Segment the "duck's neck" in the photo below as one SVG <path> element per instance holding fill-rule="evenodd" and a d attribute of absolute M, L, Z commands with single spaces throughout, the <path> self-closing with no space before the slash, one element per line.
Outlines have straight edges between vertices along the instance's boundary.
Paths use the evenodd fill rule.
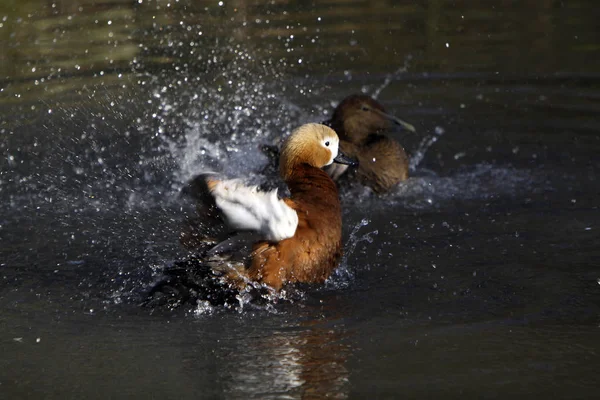
<path fill-rule="evenodd" d="M 307 200 L 325 200 L 330 201 L 334 198 L 336 202 L 339 202 L 337 186 L 325 171 L 307 164 L 298 164 L 293 168 L 286 181 L 290 191 L 292 199 L 301 197 Z"/>

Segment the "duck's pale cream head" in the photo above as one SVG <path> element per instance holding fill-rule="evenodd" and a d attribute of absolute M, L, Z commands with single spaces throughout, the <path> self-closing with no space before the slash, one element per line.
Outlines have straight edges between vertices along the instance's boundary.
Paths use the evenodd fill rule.
<path fill-rule="evenodd" d="M 332 163 L 338 156 L 339 138 L 334 130 L 322 124 L 311 123 L 300 126 L 287 138 L 282 148 L 280 158 L 280 174 L 284 180 L 289 177 L 295 166 L 302 164 L 308 164 L 317 168 L 321 168 Z"/>

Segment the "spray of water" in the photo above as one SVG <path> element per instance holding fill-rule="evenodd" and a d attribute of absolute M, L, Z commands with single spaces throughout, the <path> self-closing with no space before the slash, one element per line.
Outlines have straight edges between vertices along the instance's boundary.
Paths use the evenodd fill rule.
<path fill-rule="evenodd" d="M 255 66 L 252 50 L 237 48 L 228 50 L 220 46 L 212 58 L 217 60 L 225 53 L 226 63 L 218 63 L 219 69 L 205 75 L 179 81 L 174 87 L 160 81 L 173 82 L 173 77 L 169 75 L 151 79 L 155 89 L 152 94 L 152 103 L 157 107 L 150 113 L 153 123 L 146 126 L 152 136 L 159 140 L 164 151 L 162 165 L 171 167 L 173 191 L 193 176 L 205 170 L 217 171 L 229 176 L 249 176 L 255 179 L 267 161 L 258 145 L 276 143 L 294 128 L 309 119 L 309 114 L 288 99 L 298 97 L 298 92 L 306 92 L 299 83 L 289 83 L 285 75 L 268 65 Z M 402 203 L 408 208 L 421 209 L 434 206 L 442 200 L 471 193 L 475 196 L 481 195 L 481 185 L 485 186 L 490 175 L 499 172 L 483 167 L 476 171 L 468 172 L 456 177 L 440 178 L 433 176 L 411 178 L 386 197 L 375 197 L 368 189 L 360 188 L 359 196 L 354 196 L 356 189 L 341 189 L 343 205 L 367 209 L 373 204 Z M 360 230 L 370 223 L 365 217 L 353 227 L 345 246 L 345 253 L 339 267 L 327 283 L 337 287 L 347 286 L 354 277 L 349 261 L 361 242 L 373 243 L 377 230 L 361 234 Z M 416 172 L 430 148 L 446 133 L 443 127 L 436 127 L 431 135 L 425 137 L 411 153 L 410 170 Z M 391 74 L 372 92 L 375 99 L 396 79 L 407 71 L 412 58 L 408 56 L 403 65 Z M 266 298 L 267 310 L 279 301 L 289 301 L 304 296 L 304 292 L 291 289 Z M 243 293 L 237 299 L 238 303 L 232 306 L 239 311 L 252 306 L 251 297 Z M 204 302 L 197 305 L 194 313 L 204 315 L 215 311 L 211 305 Z M 508 175 L 513 181 L 520 176 L 509 170 Z M 507 177 L 498 177 L 505 183 Z M 228 51 L 235 53 L 233 58 Z"/>
<path fill-rule="evenodd" d="M 435 144 L 438 140 L 445 132 L 444 128 L 437 126 L 434 131 L 434 135 L 429 135 L 424 137 L 419 144 L 415 150 L 411 152 L 411 157 L 409 163 L 409 169 L 414 172 L 417 168 L 417 167 L 423 160 L 427 152 L 433 144 Z"/>
<path fill-rule="evenodd" d="M 405 56 L 404 64 L 400 67 L 393 73 L 387 75 L 383 83 L 379 87 L 375 89 L 371 95 L 376 100 L 383 90 L 388 87 L 390 83 L 398 78 L 398 77 L 407 72 L 410 66 L 410 62 L 412 61 L 412 55 Z"/>
<path fill-rule="evenodd" d="M 263 286 L 254 282 L 248 282 L 247 290 L 243 291 L 236 296 L 237 303 L 223 306 L 215 306 L 206 301 L 199 301 L 193 310 L 193 314 L 197 316 L 204 315 L 209 315 L 227 309 L 236 310 L 241 313 L 250 310 L 258 310 L 277 313 L 276 305 L 283 302 L 288 303 L 292 303 L 304 299 L 306 294 L 303 290 L 296 287 L 283 288 L 280 292 L 275 292 L 267 287 Z M 358 244 L 365 242 L 370 244 L 374 242 L 374 236 L 378 234 L 378 230 L 375 230 L 361 234 L 360 230 L 369 224 L 369 220 L 366 217 L 354 226 L 344 247 L 344 255 L 339 266 L 331 277 L 327 280 L 326 285 L 330 285 L 335 288 L 340 288 L 347 287 L 354 277 L 353 272 L 348 263 L 348 261 L 356 251 Z M 256 289 L 261 290 L 260 298 L 256 298 Z"/>
<path fill-rule="evenodd" d="M 359 243 L 366 242 L 370 244 L 374 242 L 373 236 L 378 235 L 378 230 L 375 230 L 359 235 L 359 231 L 370 223 L 370 219 L 364 218 L 354 226 L 344 247 L 344 254 L 340 263 L 340 265 L 335 271 L 333 275 L 328 279 L 328 283 L 337 288 L 348 286 L 354 277 L 354 273 L 348 261 L 355 252 L 356 248 Z"/>
<path fill-rule="evenodd" d="M 415 171 L 417 167 L 422 161 L 429 148 L 438 141 L 439 137 L 444 134 L 445 130 L 441 127 L 436 127 L 434 131 L 434 135 L 427 135 L 422 139 L 417 148 L 411 151 L 411 156 L 409 164 L 410 171 Z M 381 85 L 374 90 L 371 95 L 376 100 L 382 92 L 394 81 L 409 70 L 412 59 L 412 55 L 405 56 L 404 64 L 395 71 L 387 75 Z"/>

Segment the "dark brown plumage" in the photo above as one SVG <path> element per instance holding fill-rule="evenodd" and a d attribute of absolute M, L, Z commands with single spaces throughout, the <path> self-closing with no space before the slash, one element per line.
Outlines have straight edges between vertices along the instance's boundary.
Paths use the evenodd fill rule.
<path fill-rule="evenodd" d="M 404 129 L 410 131 L 416 131 L 413 126 L 387 113 L 381 104 L 367 95 L 352 95 L 345 98 L 335 109 L 330 120 L 325 123 L 332 127 L 340 137 L 340 150 L 352 158 L 358 160 L 359 164 L 356 175 L 362 183 L 372 188 L 375 192 L 382 193 L 388 191 L 398 183 L 408 178 L 408 157 L 401 144 L 389 135 L 398 129 Z M 334 165 L 327 168 L 328 173 L 336 180 L 347 171 L 345 166 Z"/>

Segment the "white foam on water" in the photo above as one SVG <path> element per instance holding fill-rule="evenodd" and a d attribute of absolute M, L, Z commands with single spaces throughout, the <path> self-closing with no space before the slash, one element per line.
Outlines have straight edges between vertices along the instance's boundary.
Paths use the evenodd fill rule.
<path fill-rule="evenodd" d="M 483 163 L 470 166 L 466 166 L 450 176 L 440 176 L 431 170 L 421 169 L 406 181 L 400 183 L 388 193 L 383 195 L 377 195 L 368 188 L 357 183 L 341 188 L 341 198 L 344 210 L 362 210 L 366 212 L 375 208 L 394 206 L 401 206 L 406 209 L 418 210 L 437 209 L 459 201 L 487 201 L 498 198 L 520 196 L 524 198 L 531 194 L 550 189 L 546 175 L 543 171 L 516 168 L 511 166 Z"/>

